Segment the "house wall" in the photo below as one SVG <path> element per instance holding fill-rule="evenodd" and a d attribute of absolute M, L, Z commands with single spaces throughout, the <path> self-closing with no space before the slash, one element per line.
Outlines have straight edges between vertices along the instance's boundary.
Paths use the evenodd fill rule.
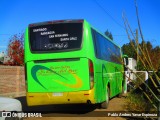
<path fill-rule="evenodd" d="M 25 94 L 25 80 L 24 71 L 24 67 L 18 66 L 0 66 L 0 96 L 4 96 L 15 97 L 24 96 Z"/>

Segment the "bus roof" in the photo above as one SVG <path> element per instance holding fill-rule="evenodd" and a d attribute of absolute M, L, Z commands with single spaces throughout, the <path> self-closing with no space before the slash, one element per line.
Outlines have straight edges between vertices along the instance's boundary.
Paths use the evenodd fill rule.
<path fill-rule="evenodd" d="M 31 27 L 35 26 L 33 27 L 43 25 L 52 24 L 65 23 L 72 23 L 77 22 L 75 23 L 80 22 L 81 23 L 85 21 L 84 19 L 69 19 L 67 20 L 59 20 L 47 21 L 43 22 L 33 23 L 29 24 L 29 27 Z"/>

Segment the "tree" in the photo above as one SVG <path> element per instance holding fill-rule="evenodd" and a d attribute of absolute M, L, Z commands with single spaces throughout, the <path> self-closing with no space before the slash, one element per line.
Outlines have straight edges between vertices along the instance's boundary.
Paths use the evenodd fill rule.
<path fill-rule="evenodd" d="M 8 52 L 8 55 L 10 59 L 6 64 L 13 65 L 23 65 L 24 61 L 24 34 L 18 34 L 20 35 L 15 34 L 17 35 L 12 36 L 10 39 L 7 52 Z"/>
<path fill-rule="evenodd" d="M 112 41 L 113 39 L 112 33 L 108 31 L 108 28 L 107 31 L 106 30 L 105 35 L 111 39 Z"/>
<path fill-rule="evenodd" d="M 139 42 L 139 46 L 143 49 L 144 54 L 147 55 L 147 52 L 149 56 L 147 56 L 151 59 L 154 70 L 157 70 L 160 66 L 160 48 L 159 46 L 153 47 L 152 43 L 148 41 L 147 42 L 143 41 L 140 44 Z M 137 60 L 137 51 L 135 51 L 135 49 L 137 46 L 134 40 L 130 41 L 129 43 L 125 44 L 122 46 L 122 50 L 123 54 L 129 55 L 127 56 L 133 58 Z M 138 61 L 137 64 L 137 70 L 145 70 L 144 66 L 141 61 Z M 146 66 L 148 66 L 148 63 L 145 59 L 143 60 Z M 140 58 L 141 57 L 143 57 L 142 53 L 139 51 Z M 151 68 L 148 67 L 148 69 L 152 70 L 151 69 Z M 146 49 L 146 50 L 144 49 L 145 47 Z"/>
<path fill-rule="evenodd" d="M 122 50 L 123 54 L 128 55 L 128 57 L 136 59 L 136 52 L 132 46 L 132 42 L 135 47 L 135 41 L 133 39 L 132 41 L 128 43 L 123 45 L 122 48 Z"/>
<path fill-rule="evenodd" d="M 159 60 L 160 56 L 160 47 L 158 46 L 157 46 L 153 48 L 149 51 L 148 49 L 150 57 L 150 58 L 152 62 L 153 67 L 155 70 L 159 70 L 157 69 L 160 68 L 160 58 Z"/>

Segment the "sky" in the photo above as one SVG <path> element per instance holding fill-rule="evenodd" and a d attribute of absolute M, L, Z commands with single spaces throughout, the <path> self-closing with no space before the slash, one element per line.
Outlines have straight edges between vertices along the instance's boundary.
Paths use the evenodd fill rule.
<path fill-rule="evenodd" d="M 6 51 L 9 40 L 12 36 L 16 34 L 23 33 L 29 24 L 32 23 L 48 21 L 54 20 L 75 19 L 86 19 L 91 25 L 102 33 L 104 33 L 107 29 L 111 32 L 113 36 L 114 42 L 120 46 L 129 42 L 126 32 L 124 28 L 124 23 L 122 17 L 122 13 L 124 12 L 133 31 L 138 28 L 135 5 L 133 0 L 0 0 L 0 52 Z M 160 46 L 160 29 L 159 31 L 160 25 L 160 0 L 137 0 L 138 9 L 141 27 L 142 31 L 145 41 L 150 41 L 153 46 Z M 141 39 L 138 40 L 141 42 Z"/>

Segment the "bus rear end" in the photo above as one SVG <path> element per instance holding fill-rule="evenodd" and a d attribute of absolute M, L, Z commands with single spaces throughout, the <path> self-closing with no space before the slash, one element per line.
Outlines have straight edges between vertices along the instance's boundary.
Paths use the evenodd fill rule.
<path fill-rule="evenodd" d="M 89 46 L 90 42 L 89 37 L 88 28 L 86 32 L 85 28 L 88 24 L 83 20 L 73 20 L 69 21 L 55 21 L 33 24 L 29 25 L 28 29 L 26 30 L 25 39 L 25 71 L 27 91 L 27 102 L 29 106 L 37 105 L 54 104 L 63 104 L 84 103 L 95 103 L 94 96 L 94 67 L 90 56 L 93 56 L 90 53 L 91 50 Z"/>

